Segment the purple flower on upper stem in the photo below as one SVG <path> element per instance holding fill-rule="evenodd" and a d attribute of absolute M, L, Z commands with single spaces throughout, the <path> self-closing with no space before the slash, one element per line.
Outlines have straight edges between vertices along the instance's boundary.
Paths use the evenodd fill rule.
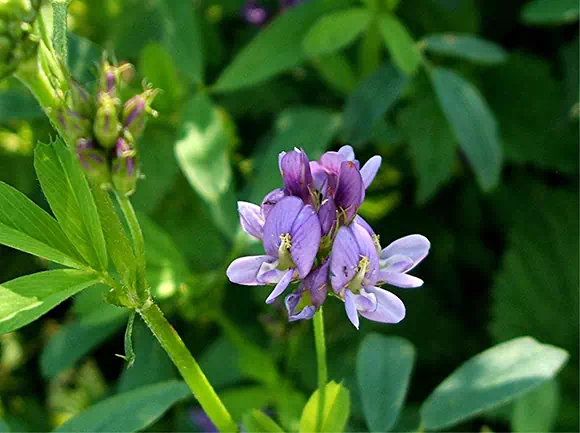
<path fill-rule="evenodd" d="M 300 198 L 291 196 L 279 200 L 270 210 L 262 227 L 262 239 L 266 255 L 245 257 L 234 260 L 227 269 L 227 275 L 231 282 L 246 285 L 257 285 L 276 284 L 275 288 L 265 301 L 270 304 L 286 289 L 293 279 L 304 279 L 312 269 L 321 239 L 321 229 L 317 214 L 313 207 L 305 204 Z M 239 209 L 242 221 L 242 227 L 255 237 L 260 234 L 260 230 L 254 227 L 260 227 L 262 214 L 257 211 L 256 207 L 243 205 Z"/>
<path fill-rule="evenodd" d="M 310 168 L 310 163 L 304 151 L 299 149 L 295 149 L 289 153 L 283 152 L 279 155 L 279 166 L 284 184 L 286 194 L 300 197 L 306 204 L 313 204 L 314 184 Z"/>
<path fill-rule="evenodd" d="M 430 247 L 430 243 L 428 239 L 421 235 L 415 234 L 409 235 L 394 241 L 381 251 L 379 259 L 380 267 L 380 280 L 391 285 L 403 288 L 413 288 L 422 286 L 423 282 L 422 279 L 406 274 L 421 262 L 428 254 Z M 378 238 L 376 243 L 378 246 Z"/>
<path fill-rule="evenodd" d="M 260 26 L 266 23 L 269 17 L 267 9 L 259 4 L 257 0 L 248 0 L 242 9 L 241 14 L 245 21 L 256 26 Z"/>

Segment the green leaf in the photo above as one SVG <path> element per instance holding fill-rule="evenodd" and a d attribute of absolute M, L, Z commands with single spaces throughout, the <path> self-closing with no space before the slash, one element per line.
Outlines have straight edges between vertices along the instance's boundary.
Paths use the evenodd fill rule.
<path fill-rule="evenodd" d="M 323 419 L 320 432 L 343 432 L 350 413 L 350 398 L 348 390 L 342 385 L 332 381 L 326 385 Z M 302 433 L 315 432 L 317 419 L 319 400 L 319 390 L 316 390 L 309 399 L 303 411 L 300 423 L 299 432 Z"/>
<path fill-rule="evenodd" d="M 69 149 L 65 147 L 62 141 L 58 140 L 52 144 L 45 144 L 39 143 L 35 149 L 34 164 L 43 191 L 59 223 L 66 235 L 93 268 L 106 271 L 108 259 L 103 231 L 91 189 L 78 163 Z"/>
<path fill-rule="evenodd" d="M 176 377 L 175 367 L 162 347 L 142 320 L 136 319 L 133 330 L 133 343 L 135 354 L 135 361 L 132 367 L 123 371 L 119 379 L 117 389 L 117 393 L 123 393 L 137 389 L 149 385 L 173 379 Z"/>
<path fill-rule="evenodd" d="M 479 64 L 486 64 L 490 65 L 505 62 L 507 59 L 507 54 L 503 48 L 489 41 L 467 34 L 452 34 L 436 34 L 428 36 L 420 42 L 426 51 L 441 55 L 455 57 L 463 59 Z"/>
<path fill-rule="evenodd" d="M 175 145 L 175 152 L 179 165 L 191 185 L 209 205 L 216 224 L 227 236 L 231 236 L 237 224 L 237 213 L 235 207 L 235 200 L 232 183 L 232 172 L 228 155 L 228 145 L 229 139 L 225 114 L 217 109 L 207 95 L 203 93 L 199 93 L 190 100 L 183 113 L 179 139 Z"/>
<path fill-rule="evenodd" d="M 407 75 L 411 75 L 416 72 L 421 62 L 421 54 L 415 42 L 404 25 L 393 15 L 387 14 L 380 17 L 380 29 L 382 33 L 385 44 L 391 55 L 394 63 L 397 67 Z"/>
<path fill-rule="evenodd" d="M 77 362 L 112 336 L 120 331 L 127 320 L 128 310 L 109 305 L 102 302 L 94 306 L 92 312 L 73 321 L 63 326 L 57 333 L 53 335 L 44 348 L 41 355 L 40 364 L 43 377 L 48 380 L 54 379 L 62 371 L 73 366 Z"/>
<path fill-rule="evenodd" d="M 374 333 L 366 336 L 358 350 L 356 369 L 359 391 L 368 428 L 372 431 L 388 432 L 394 426 L 404 403 L 408 388 L 415 358 L 415 350 L 412 344 L 406 340 L 399 337 L 387 337 Z"/>
<path fill-rule="evenodd" d="M 347 100 L 343 116 L 345 141 L 354 145 L 362 144 L 372 136 L 373 127 L 395 103 L 408 83 L 408 78 L 402 74 L 391 63 L 386 63 L 364 81 L 358 85 Z"/>
<path fill-rule="evenodd" d="M 177 65 L 186 76 L 194 83 L 198 83 L 203 82 L 204 68 L 203 61 L 203 44 L 200 29 L 200 19 L 196 10 L 190 3 L 170 0 L 155 0 L 158 12 L 162 21 L 163 29 L 163 41 L 173 56 Z"/>
<path fill-rule="evenodd" d="M 371 17 L 368 10 L 361 8 L 352 8 L 326 14 L 317 20 L 307 32 L 302 42 L 304 51 L 309 56 L 317 56 L 334 53 L 348 45 L 362 33 L 368 25 Z"/>
<path fill-rule="evenodd" d="M 315 22 L 322 16 L 346 4 L 345 0 L 323 0 L 304 3 L 290 9 L 284 13 L 280 14 L 251 41 L 234 59 L 221 75 L 215 85 L 214 90 L 219 92 L 230 91 L 258 84 L 284 71 L 299 65 L 306 58 L 302 46 L 302 37 Z"/>
<path fill-rule="evenodd" d="M 222 337 L 217 340 L 203 352 L 199 358 L 199 363 L 201 368 L 214 388 L 219 389 L 238 384 L 246 378 L 239 367 L 238 355 L 238 351 L 234 345 L 226 337 Z M 225 359 L 229 367 L 224 370 L 221 366 Z"/>
<path fill-rule="evenodd" d="M 429 72 L 442 109 L 461 148 L 475 173 L 478 182 L 482 189 L 486 191 L 495 187 L 499 181 L 502 164 L 502 153 L 497 124 L 494 116 L 476 87 L 452 71 L 442 68 L 435 68 Z"/>
<path fill-rule="evenodd" d="M 38 318 L 71 296 L 98 282 L 94 274 L 82 271 L 62 269 L 42 272 L 18 278 L 0 285 L 0 335 L 22 327 Z"/>
<path fill-rule="evenodd" d="M 58 222 L 19 191 L 0 181 L 0 243 L 69 267 L 82 268 L 86 266 L 84 261 L 59 226 Z"/>
<path fill-rule="evenodd" d="M 533 0 L 526 4 L 521 11 L 521 18 L 525 23 L 535 25 L 559 25 L 572 23 L 578 21 L 580 13 L 580 7 L 577 0 Z"/>
<path fill-rule="evenodd" d="M 227 390 L 219 393 L 220 398 L 232 416 L 234 420 L 238 421 L 242 420 L 243 415 L 254 408 L 261 408 L 271 406 L 275 396 L 271 389 L 267 387 L 258 385 L 250 385 Z"/>
<path fill-rule="evenodd" d="M 514 405 L 512 417 L 511 421 L 512 431 L 517 432 L 547 432 L 554 431 L 554 424 L 558 415 L 559 397 L 559 389 L 555 380 L 550 380 L 517 400 Z"/>
<path fill-rule="evenodd" d="M 344 94 L 349 94 L 356 85 L 357 81 L 357 78 L 346 56 L 340 53 L 334 53 L 311 59 L 312 64 L 321 76 L 327 85 Z"/>
<path fill-rule="evenodd" d="M 568 359 L 569 355 L 566 351 L 556 347 L 542 344 L 529 337 L 521 337 L 493 347 L 479 354 L 462 365 L 438 386 L 423 404 L 421 409 L 422 423 L 427 430 L 445 429 L 487 410 L 509 402 L 553 378 Z"/>
<path fill-rule="evenodd" d="M 259 410 L 258 409 L 254 409 L 244 417 L 243 421 L 243 425 L 246 431 L 250 432 L 263 433 L 261 432 L 270 433 L 283 433 L 284 431 L 281 427 L 277 425 L 275 421 L 270 418 L 270 417 Z"/>
<path fill-rule="evenodd" d="M 263 197 L 272 190 L 281 186 L 281 179 L 272 173 L 279 173 L 278 162 L 278 156 L 280 152 L 290 150 L 296 146 L 302 147 L 311 159 L 319 157 L 326 149 L 337 132 L 340 122 L 339 116 L 335 113 L 320 109 L 303 107 L 288 109 L 281 113 L 276 120 L 270 139 L 264 141 L 262 146 L 259 146 L 255 153 L 257 171 L 251 186 L 250 202 L 260 203 Z"/>
<path fill-rule="evenodd" d="M 43 116 L 43 113 L 38 103 L 30 93 L 21 89 L 9 89 L 0 93 L 0 121 L 2 123 L 15 120 L 30 120 L 39 118 Z"/>
<path fill-rule="evenodd" d="M 455 157 L 455 140 L 451 131 L 441 110 L 432 96 L 429 95 L 413 101 L 404 108 L 398 118 L 399 127 L 406 136 L 409 142 L 418 177 L 417 202 L 423 203 L 432 197 L 440 187 L 451 179 Z"/>
<path fill-rule="evenodd" d="M 130 311 L 129 317 L 126 328 L 124 336 L 124 355 L 117 355 L 127 362 L 127 370 L 133 367 L 135 360 L 135 354 L 133 344 L 133 330 L 136 313 L 135 311 Z"/>
<path fill-rule="evenodd" d="M 55 432 L 118 432 L 129 433 L 139 431 L 150 425 L 160 417 L 172 406 L 179 401 L 184 399 L 191 395 L 189 389 L 185 383 L 180 381 L 168 381 L 162 383 L 146 386 L 136 390 L 114 396 L 102 401 L 82 412 L 55 430 Z"/>
<path fill-rule="evenodd" d="M 73 33 L 69 32 L 67 41 L 68 49 L 68 62 L 69 70 L 74 78 L 82 84 L 86 84 L 96 79 L 97 69 L 96 65 L 102 60 L 103 53 L 103 49 L 89 40 Z"/>

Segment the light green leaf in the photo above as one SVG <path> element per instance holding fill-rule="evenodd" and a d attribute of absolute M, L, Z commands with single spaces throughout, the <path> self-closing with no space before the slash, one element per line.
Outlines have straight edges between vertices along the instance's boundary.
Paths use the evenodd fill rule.
<path fill-rule="evenodd" d="M 183 172 L 191 185 L 209 205 L 217 226 L 227 235 L 231 236 L 237 224 L 237 217 L 232 182 L 232 172 L 228 156 L 228 144 L 229 138 L 226 124 L 227 120 L 224 113 L 219 111 L 205 93 L 199 93 L 191 99 L 185 108 L 180 129 L 180 136 L 175 145 L 175 151 L 178 162 Z"/>
<path fill-rule="evenodd" d="M 19 191 L 0 181 L 0 243 L 69 267 L 82 268 L 86 266 L 84 261 L 59 226 L 58 222 Z"/>
<path fill-rule="evenodd" d="M 308 31 L 303 40 L 303 47 L 305 54 L 311 57 L 334 53 L 348 45 L 364 31 L 368 25 L 371 17 L 368 10 L 361 8 L 350 8 L 352 9 L 342 10 L 326 14 L 316 21 Z"/>
<path fill-rule="evenodd" d="M 507 54 L 503 48 L 489 41 L 467 34 L 435 34 L 427 37 L 420 42 L 426 51 L 441 55 L 444 55 L 461 58 L 479 64 L 496 64 L 501 63 L 507 60 Z"/>
<path fill-rule="evenodd" d="M 38 318 L 68 298 L 86 288 L 98 282 L 94 274 L 82 271 L 62 269 L 42 272 L 21 277 L 0 285 L 0 335 L 22 327 Z"/>
<path fill-rule="evenodd" d="M 192 4 L 187 2 L 168 0 L 155 0 L 158 12 L 162 21 L 163 31 L 163 41 L 172 55 L 176 63 L 183 73 L 194 83 L 198 83 L 203 82 L 204 71 L 203 46 L 200 29 L 200 19 L 197 11 Z"/>
<path fill-rule="evenodd" d="M 142 387 L 169 380 L 176 378 L 175 368 L 165 351 L 142 320 L 137 317 L 133 329 L 133 343 L 135 354 L 135 361 L 132 367 L 124 370 L 119 379 L 117 389 L 117 393 L 123 393 L 141 388 Z"/>
<path fill-rule="evenodd" d="M 404 25 L 393 15 L 387 14 L 380 17 L 380 29 L 382 33 L 385 44 L 391 55 L 393 61 L 397 67 L 407 75 L 413 74 L 418 68 L 421 62 L 421 54 L 415 42 Z"/>
<path fill-rule="evenodd" d="M 413 101 L 405 107 L 399 116 L 399 125 L 409 142 L 418 177 L 417 202 L 423 203 L 432 197 L 440 187 L 451 179 L 455 156 L 455 139 L 443 114 L 432 96 L 428 95 Z"/>
<path fill-rule="evenodd" d="M 256 203 L 260 203 L 263 197 L 269 192 L 282 185 L 281 177 L 272 174 L 279 173 L 278 162 L 279 152 L 292 150 L 295 146 L 302 148 L 308 155 L 311 160 L 319 157 L 326 149 L 337 132 L 340 122 L 340 117 L 335 113 L 320 109 L 303 107 L 288 109 L 281 113 L 276 120 L 274 128 L 270 138 L 265 140 L 258 148 L 255 153 L 255 165 L 257 169 L 251 188 L 250 201 Z"/>
<path fill-rule="evenodd" d="M 343 432 L 350 413 L 350 396 L 348 391 L 344 386 L 331 380 L 326 386 L 323 419 L 321 428 L 321 432 Z M 304 433 L 315 432 L 317 419 L 319 400 L 319 389 L 312 394 L 304 408 L 300 423 L 299 432 Z"/>
<path fill-rule="evenodd" d="M 214 90 L 219 92 L 230 91 L 254 85 L 266 80 L 286 70 L 299 65 L 306 58 L 302 46 L 302 37 L 318 18 L 346 4 L 345 0 L 319 0 L 321 1 L 306 2 L 290 9 L 284 13 L 279 15 L 250 42 L 234 59 L 221 75 L 215 85 Z"/>
<path fill-rule="evenodd" d="M 312 64 L 321 76 L 327 85 L 344 94 L 349 94 L 356 85 L 357 81 L 357 78 L 346 56 L 340 53 L 334 53 L 311 59 Z"/>
<path fill-rule="evenodd" d="M 415 358 L 415 350 L 412 344 L 406 340 L 399 337 L 387 337 L 374 333 L 366 336 L 361 345 L 357 355 L 356 371 L 360 395 L 362 400 L 363 408 L 369 431 L 387 432 L 394 426 L 404 403 L 408 388 Z"/>
<path fill-rule="evenodd" d="M 49 380 L 53 379 L 62 371 L 71 367 L 94 349 L 98 347 L 109 338 L 120 331 L 127 320 L 128 310 L 117 307 L 102 302 L 93 307 L 93 311 L 63 326 L 57 333 L 53 335 L 44 348 L 41 355 L 40 364 L 42 373 L 45 379 Z"/>
<path fill-rule="evenodd" d="M 408 82 L 408 78 L 402 74 L 391 63 L 386 63 L 365 80 L 357 86 L 347 101 L 343 116 L 345 141 L 354 145 L 362 144 L 371 137 L 375 122 L 379 121 L 398 99 Z"/>
<path fill-rule="evenodd" d="M 486 191 L 495 187 L 499 181 L 502 164 L 502 152 L 497 123 L 494 116 L 476 87 L 452 71 L 442 68 L 435 68 L 429 72 L 442 109 L 461 148 L 475 173 L 478 182 L 482 189 Z"/>
<path fill-rule="evenodd" d="M 511 421 L 512 431 L 517 432 L 547 432 L 554 431 L 554 424 L 558 414 L 559 398 L 560 400 L 558 385 L 555 380 L 550 380 L 525 395 L 516 401 L 513 408 L 513 412 Z"/>
<path fill-rule="evenodd" d="M 572 23 L 578 21 L 580 13 L 580 6 L 577 0 L 532 0 L 524 6 L 521 12 L 521 18 L 525 23 L 535 25 L 559 25 Z"/>
<path fill-rule="evenodd" d="M 284 432 L 282 428 L 276 424 L 277 423 L 267 415 L 257 409 L 254 409 L 244 417 L 243 421 L 243 425 L 246 431 L 250 432 L 263 433 L 282 433 Z"/>
<path fill-rule="evenodd" d="M 445 429 L 487 410 L 509 402 L 539 386 L 554 377 L 570 356 L 566 351 L 556 347 L 542 344 L 529 337 L 521 337 L 493 347 L 479 354 L 462 365 L 438 386 L 423 404 L 421 409 L 422 423 L 425 428 L 433 430 Z"/>
<path fill-rule="evenodd" d="M 69 149 L 65 147 L 62 141 L 58 140 L 51 144 L 38 144 L 35 150 L 34 165 L 44 193 L 60 225 L 67 236 L 91 266 L 100 270 L 107 270 L 108 259 L 105 241 L 98 213 L 90 187 L 78 163 Z"/>
<path fill-rule="evenodd" d="M 166 412 L 169 408 L 179 401 L 184 399 L 191 395 L 189 389 L 185 383 L 180 381 L 169 381 L 143 387 L 136 390 L 114 396 L 102 401 L 82 412 L 55 430 L 55 432 L 118 432 L 129 433 L 139 431 L 150 425 Z"/>

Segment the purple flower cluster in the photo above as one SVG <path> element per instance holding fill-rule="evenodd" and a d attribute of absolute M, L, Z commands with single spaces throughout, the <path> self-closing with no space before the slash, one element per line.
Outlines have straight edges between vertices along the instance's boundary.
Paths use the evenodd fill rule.
<path fill-rule="evenodd" d="M 258 27 L 267 23 L 272 18 L 270 9 L 265 6 L 258 0 L 247 0 L 241 11 L 242 18 L 248 23 Z M 307 0 L 279 0 L 279 12 L 282 13 L 289 9 L 302 3 Z"/>
<path fill-rule="evenodd" d="M 271 303 L 285 291 L 292 282 L 299 282 L 298 288 L 284 299 L 290 321 L 310 319 L 330 294 L 344 301 L 347 316 L 358 330 L 359 315 L 374 321 L 386 323 L 397 323 L 405 317 L 405 306 L 397 296 L 379 287 L 384 284 L 405 288 L 420 287 L 424 281 L 408 274 L 428 253 L 431 243 L 422 235 L 412 235 L 401 238 L 382 249 L 377 236 L 370 226 L 357 212 L 365 197 L 366 190 L 373 180 L 381 164 L 381 158 L 375 155 L 361 168 L 350 146 L 344 146 L 337 152 L 327 152 L 317 161 L 310 161 L 304 151 L 297 149 L 279 154 L 279 165 L 285 187 L 268 193 L 260 205 L 244 202 L 237 202 L 241 225 L 246 233 L 263 242 L 266 255 L 237 258 L 226 270 L 231 282 L 249 286 L 275 285 L 266 302 Z"/>

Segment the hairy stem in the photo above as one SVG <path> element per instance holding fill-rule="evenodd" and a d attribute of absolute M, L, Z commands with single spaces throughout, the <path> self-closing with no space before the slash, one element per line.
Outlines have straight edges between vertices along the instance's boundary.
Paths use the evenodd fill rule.
<path fill-rule="evenodd" d="M 178 369 L 187 384 L 207 415 L 221 432 L 238 432 L 236 424 L 197 363 L 175 330 L 167 320 L 160 309 L 150 300 L 144 307 L 137 310 Z"/>
<path fill-rule="evenodd" d="M 53 45 L 56 51 L 61 57 L 66 65 L 68 55 L 67 38 L 67 14 L 69 5 L 72 0 L 52 0 L 53 18 Z"/>
<path fill-rule="evenodd" d="M 316 431 L 319 432 L 322 430 L 322 426 L 324 413 L 325 395 L 325 390 L 328 379 L 326 360 L 326 347 L 324 331 L 323 310 L 321 306 L 318 312 L 314 316 L 313 320 L 314 324 L 314 331 L 316 352 L 317 356 L 318 378 L 318 384 L 319 400 L 316 427 Z"/>

